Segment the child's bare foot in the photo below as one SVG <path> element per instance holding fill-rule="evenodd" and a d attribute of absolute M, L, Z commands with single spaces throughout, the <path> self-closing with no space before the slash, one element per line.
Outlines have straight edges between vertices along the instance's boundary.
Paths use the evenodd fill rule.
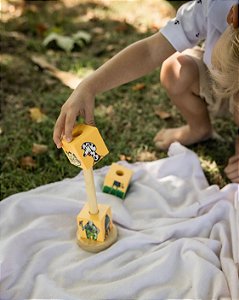
<path fill-rule="evenodd" d="M 196 131 L 191 129 L 189 125 L 187 125 L 177 128 L 167 129 L 163 129 L 157 133 L 157 134 L 154 139 L 156 149 L 157 148 L 163 150 L 167 150 L 172 142 L 178 141 L 179 142 L 184 145 L 189 145 L 202 141 L 209 139 L 212 135 L 212 130 L 210 129 L 200 129 Z"/>

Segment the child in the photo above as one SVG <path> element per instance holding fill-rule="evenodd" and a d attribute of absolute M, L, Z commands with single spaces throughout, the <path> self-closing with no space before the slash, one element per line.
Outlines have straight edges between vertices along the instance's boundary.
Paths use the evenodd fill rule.
<path fill-rule="evenodd" d="M 106 91 L 135 79 L 146 74 L 162 65 L 160 79 L 172 101 L 177 107 L 188 124 L 180 128 L 161 130 L 154 139 L 156 147 L 160 149 L 167 149 L 172 142 L 177 141 L 185 145 L 189 145 L 210 138 L 213 132 L 210 119 L 211 115 L 225 114 L 229 111 L 234 113 L 236 123 L 239 128 L 238 108 L 239 104 L 239 52 L 238 5 L 238 0 L 195 0 L 184 4 L 179 10 L 175 19 L 169 21 L 167 25 L 154 35 L 133 44 L 120 52 L 80 83 L 62 107 L 61 111 L 55 126 L 53 138 L 58 148 L 62 147 L 61 140 L 63 134 L 69 142 L 72 138 L 71 133 L 78 115 L 84 117 L 86 123 L 94 126 L 94 108 L 95 96 L 99 93 Z M 236 139 L 236 155 L 229 159 L 225 172 L 231 181 L 239 183 L 239 138 Z M 205 39 L 205 49 L 194 46 Z M 208 68 L 212 74 L 212 81 L 209 75 Z"/>

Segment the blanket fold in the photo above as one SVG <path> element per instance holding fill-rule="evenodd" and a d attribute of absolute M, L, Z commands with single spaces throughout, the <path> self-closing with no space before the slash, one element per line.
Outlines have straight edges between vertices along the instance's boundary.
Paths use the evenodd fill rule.
<path fill-rule="evenodd" d="M 114 222 L 118 229 L 118 241 L 109 248 L 97 254 L 89 253 L 79 248 L 76 242 L 76 217 L 86 201 L 85 183 L 82 172 L 72 179 L 67 179 L 8 197 L 0 203 L 1 217 L 0 223 L 1 233 L 1 300 L 48 299 L 81 300 L 114 300 L 135 299 L 139 300 L 192 299 L 203 299 L 207 300 L 228 299 L 239 300 L 238 266 L 239 258 L 238 248 L 239 192 L 239 184 L 229 184 L 221 190 L 216 185 L 209 186 L 201 168 L 198 157 L 190 150 L 177 143 L 172 143 L 167 158 L 152 162 L 129 164 L 125 162 L 118 162 L 135 171 L 125 200 L 102 192 L 102 185 L 109 166 L 94 171 L 97 197 L 99 203 L 106 203 L 111 206 Z"/>

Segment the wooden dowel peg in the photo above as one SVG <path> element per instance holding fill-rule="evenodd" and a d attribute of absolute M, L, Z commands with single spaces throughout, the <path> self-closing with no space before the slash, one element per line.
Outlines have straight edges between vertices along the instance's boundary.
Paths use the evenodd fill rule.
<path fill-rule="evenodd" d="M 93 168 L 88 168 L 90 169 L 85 169 L 83 170 L 85 182 L 86 188 L 87 197 L 89 208 L 89 213 L 94 215 L 97 214 L 98 214 L 98 207 L 97 203 L 95 187 L 94 180 L 93 172 Z"/>

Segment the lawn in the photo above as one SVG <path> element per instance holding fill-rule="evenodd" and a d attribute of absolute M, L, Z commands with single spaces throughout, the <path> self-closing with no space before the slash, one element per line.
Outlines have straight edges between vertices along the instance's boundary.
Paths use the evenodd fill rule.
<path fill-rule="evenodd" d="M 71 93 L 72 90 L 32 61 L 32 56 L 40 56 L 60 70 L 83 77 L 103 63 L 119 51 L 131 43 L 154 33 L 171 17 L 175 14 L 175 10 L 171 5 L 182 1 L 165 2 L 157 0 L 126 1 L 93 1 L 79 0 L 45 1 L 8 1 L 2 0 L 1 37 L 1 119 L 0 123 L 1 165 L 1 200 L 12 194 L 31 189 L 41 185 L 75 176 L 80 170 L 70 165 L 63 151 L 56 148 L 52 140 L 52 131 L 61 106 Z M 177 110 L 171 104 L 159 81 L 160 70 L 158 69 L 152 73 L 138 80 L 97 96 L 95 115 L 96 123 L 110 151 L 109 155 L 96 165 L 96 169 L 122 159 L 131 162 L 156 160 L 167 156 L 166 152 L 155 150 L 152 139 L 160 128 L 181 126 L 184 122 Z M 214 125 L 221 138 L 220 140 L 210 140 L 190 147 L 200 158 L 205 173 L 210 184 L 218 184 L 221 188 L 228 182 L 223 172 L 229 156 L 233 155 L 235 127 L 230 120 L 216 119 Z M 52 45 L 44 46 L 43 41 L 49 34 L 54 33 L 70 37 L 78 31 L 85 31 L 92 41 L 74 47 L 71 52 Z"/>

